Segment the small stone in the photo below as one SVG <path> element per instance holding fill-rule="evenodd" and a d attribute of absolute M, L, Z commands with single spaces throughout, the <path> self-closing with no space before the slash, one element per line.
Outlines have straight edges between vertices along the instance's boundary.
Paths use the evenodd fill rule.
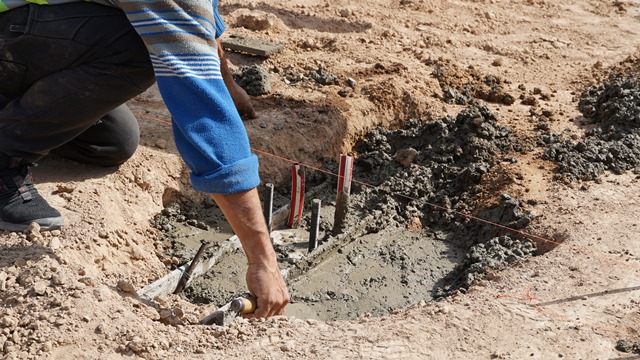
<path fill-rule="evenodd" d="M 344 18 L 351 16 L 352 12 L 351 10 L 344 8 L 343 8 L 339 10 L 339 15 L 342 17 L 346 17 Z"/>
<path fill-rule="evenodd" d="M 126 345 L 128 348 L 135 353 L 139 353 L 144 351 L 145 349 L 144 344 L 141 338 L 137 337 L 136 337 Z"/>
<path fill-rule="evenodd" d="M 33 290 L 36 295 L 41 296 L 45 295 L 47 290 L 48 284 L 44 281 L 39 281 L 34 285 Z"/>
<path fill-rule="evenodd" d="M 182 309 L 179 307 L 177 306 L 172 309 L 174 315 L 181 319 L 184 318 L 184 313 Z"/>
<path fill-rule="evenodd" d="M 93 278 L 89 277 L 83 277 L 78 279 L 78 282 L 85 285 L 89 287 L 95 287 L 96 285 L 95 281 Z"/>
<path fill-rule="evenodd" d="M 65 284 L 64 283 L 64 281 L 62 277 L 58 274 L 54 274 L 51 279 L 52 283 L 57 286 Z"/>
<path fill-rule="evenodd" d="M 345 88 L 338 90 L 338 94 L 342 97 L 347 97 L 349 94 L 349 90 Z"/>
<path fill-rule="evenodd" d="M 407 149 L 402 149 L 397 152 L 394 156 L 394 161 L 398 162 L 399 163 L 405 167 L 409 167 L 413 162 L 417 156 L 418 155 L 418 151 L 412 148 L 405 148 Z"/>
<path fill-rule="evenodd" d="M 5 272 L 0 272 L 0 291 L 5 291 L 6 289 L 6 283 L 8 278 L 8 274 Z"/>
<path fill-rule="evenodd" d="M 171 310 L 172 309 L 163 308 L 157 311 L 161 319 L 165 319 L 171 317 L 173 314 Z"/>
<path fill-rule="evenodd" d="M 42 234 L 40 233 L 41 229 L 40 225 L 34 222 L 29 225 L 29 226 L 24 232 L 26 235 L 28 241 L 36 243 L 41 244 L 44 242 L 44 238 Z"/>
<path fill-rule="evenodd" d="M 18 320 L 15 318 L 11 316 L 3 316 L 0 320 L 0 324 L 3 328 L 14 329 L 18 324 Z"/>
<path fill-rule="evenodd" d="M 74 183 L 62 183 L 57 185 L 57 189 L 58 193 L 64 193 L 68 194 L 73 193 L 76 189 L 76 184 Z"/>
<path fill-rule="evenodd" d="M 277 16 L 273 14 L 260 11 L 251 11 L 244 14 L 239 15 L 236 20 L 236 26 L 258 31 L 266 30 L 274 26 L 277 20 Z"/>
<path fill-rule="evenodd" d="M 153 300 L 161 307 L 169 307 L 169 303 L 166 298 L 165 298 L 161 296 L 156 296 Z"/>
<path fill-rule="evenodd" d="M 135 245 L 131 247 L 130 254 L 130 258 L 133 260 L 143 260 L 145 259 L 145 255 L 143 251 L 137 246 L 135 246 Z"/>
<path fill-rule="evenodd" d="M 347 86 L 353 88 L 357 85 L 357 81 L 355 79 L 351 78 L 347 78 L 346 81 Z"/>
<path fill-rule="evenodd" d="M 159 315 L 155 308 L 154 308 L 150 306 L 145 306 L 140 310 L 142 311 L 144 316 L 154 321 L 156 321 L 160 319 Z"/>
<path fill-rule="evenodd" d="M 51 352 L 53 349 L 53 345 L 52 341 L 48 340 L 50 341 L 46 341 L 43 345 L 42 343 L 41 350 L 44 352 Z"/>
<path fill-rule="evenodd" d="M 120 280 L 117 284 L 117 287 L 120 291 L 128 293 L 132 293 L 135 292 L 135 287 L 130 283 L 124 280 Z"/>
<path fill-rule="evenodd" d="M 503 65 L 503 63 L 502 59 L 498 58 L 499 59 L 495 59 L 492 63 L 492 67 L 493 66 L 499 67 Z"/>
<path fill-rule="evenodd" d="M 155 146 L 160 149 L 166 149 L 167 145 L 167 141 L 163 139 L 160 139 L 156 141 Z"/>
<path fill-rule="evenodd" d="M 104 328 L 103 324 L 99 324 L 95 329 L 94 332 L 97 334 L 103 334 L 104 332 Z"/>
<path fill-rule="evenodd" d="M 284 352 L 289 352 L 294 350 L 293 342 L 288 342 L 284 344 L 280 347 L 280 350 Z"/>
<path fill-rule="evenodd" d="M 630 341 L 625 340 L 619 340 L 616 345 L 615 349 L 621 352 L 629 353 L 633 350 L 633 346 Z"/>
<path fill-rule="evenodd" d="M 61 244 L 59 237 L 55 236 L 49 240 L 49 242 L 48 247 L 55 251 L 61 248 L 62 245 Z"/>

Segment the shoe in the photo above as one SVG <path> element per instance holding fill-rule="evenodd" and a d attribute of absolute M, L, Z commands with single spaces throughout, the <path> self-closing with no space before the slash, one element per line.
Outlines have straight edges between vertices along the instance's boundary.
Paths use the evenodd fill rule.
<path fill-rule="evenodd" d="M 21 164 L 15 167 L 11 167 L 0 170 L 0 229 L 16 232 L 25 231 L 33 221 L 39 224 L 42 230 L 53 230 L 58 229 L 64 225 L 64 220 L 60 212 L 50 206 L 47 202 L 38 192 L 33 184 L 32 179 L 31 172 L 28 164 Z"/>

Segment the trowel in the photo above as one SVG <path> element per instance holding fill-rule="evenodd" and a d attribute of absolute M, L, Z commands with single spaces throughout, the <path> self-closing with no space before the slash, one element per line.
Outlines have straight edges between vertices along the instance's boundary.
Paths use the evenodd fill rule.
<path fill-rule="evenodd" d="M 204 325 L 211 325 L 213 324 L 221 326 L 225 326 L 231 323 L 238 315 L 252 313 L 257 307 L 257 302 L 256 298 L 249 294 L 243 294 L 242 296 L 237 298 L 223 306 L 201 320 L 200 323 Z"/>

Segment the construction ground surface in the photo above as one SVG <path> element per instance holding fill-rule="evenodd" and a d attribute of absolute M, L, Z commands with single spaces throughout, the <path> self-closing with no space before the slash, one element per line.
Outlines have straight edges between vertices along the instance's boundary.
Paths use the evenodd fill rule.
<path fill-rule="evenodd" d="M 224 359 L 238 357 L 264 359 L 554 359 L 640 359 L 640 39 L 640 4 L 635 1 L 459 0 L 383 0 L 356 4 L 348 1 L 243 1 L 223 2 L 220 8 L 230 35 L 282 44 L 282 51 L 265 57 L 227 51 L 238 81 L 251 92 L 259 118 L 244 121 L 255 152 L 260 157 L 262 181 L 276 184 L 276 209 L 288 203 L 292 161 L 302 164 L 307 178 L 307 210 L 298 229 L 273 236 L 293 299 L 286 316 L 260 321 L 237 319 L 228 327 L 198 325 L 201 318 L 245 290 L 242 279 L 245 262 L 242 251 L 227 252 L 209 273 L 195 280 L 183 293 L 142 300 L 134 293 L 191 258 L 201 237 L 222 241 L 232 235 L 214 203 L 191 189 L 187 171 L 173 144 L 168 113 L 155 87 L 128 103 L 140 120 L 143 143 L 133 158 L 118 168 L 97 168 L 47 156 L 33 172 L 39 191 L 65 215 L 66 227 L 52 232 L 0 233 L 0 359 Z M 355 157 L 353 187 L 345 233 L 331 236 L 338 159 L 341 153 Z M 321 198 L 320 247 L 310 255 L 305 251 L 311 198 Z"/>

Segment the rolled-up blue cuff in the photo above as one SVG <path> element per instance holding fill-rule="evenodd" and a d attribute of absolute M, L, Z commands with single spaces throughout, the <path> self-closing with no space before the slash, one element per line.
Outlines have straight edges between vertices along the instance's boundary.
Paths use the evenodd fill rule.
<path fill-rule="evenodd" d="M 192 172 L 190 178 L 194 189 L 200 191 L 207 193 L 226 194 L 231 194 L 249 190 L 258 186 L 260 182 L 258 170 L 258 157 L 252 154 L 249 158 L 242 159 L 232 164 L 219 168 L 215 173 L 197 174 Z"/>

